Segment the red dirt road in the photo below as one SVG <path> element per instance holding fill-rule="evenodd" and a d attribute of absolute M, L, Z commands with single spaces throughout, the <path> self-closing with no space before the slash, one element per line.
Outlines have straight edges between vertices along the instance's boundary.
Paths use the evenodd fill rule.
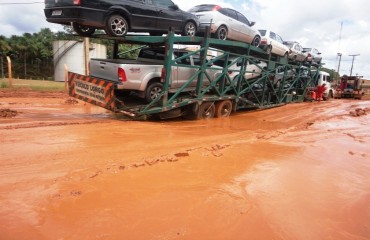
<path fill-rule="evenodd" d="M 226 119 L 215 119 L 204 121 L 182 121 L 144 122 L 122 120 L 100 108 L 70 101 L 60 93 L 10 92 L 0 90 L 0 108 L 18 112 L 15 117 L 0 117 L 0 240 L 38 239 L 268 239 L 370 239 L 370 101 L 344 100 L 332 100 L 327 102 L 292 104 L 269 110 L 237 113 Z M 356 117 L 356 108 L 363 113 Z"/>

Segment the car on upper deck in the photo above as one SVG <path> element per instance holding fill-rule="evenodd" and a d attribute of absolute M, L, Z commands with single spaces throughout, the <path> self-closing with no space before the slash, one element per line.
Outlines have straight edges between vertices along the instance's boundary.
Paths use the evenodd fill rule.
<path fill-rule="evenodd" d="M 285 41 L 284 44 L 289 47 L 289 59 L 293 60 L 294 61 L 302 62 L 307 60 L 308 54 L 304 52 L 303 53 L 303 48 L 298 42 L 294 41 Z"/>
<path fill-rule="evenodd" d="M 104 29 L 107 34 L 114 37 L 120 37 L 124 36 L 129 32 L 148 32 L 152 35 L 161 35 L 168 32 L 170 27 L 176 33 L 188 36 L 193 36 L 196 34 L 199 24 L 197 17 L 192 14 L 182 10 L 170 0 L 89 0 L 45 0 L 45 6 L 44 13 L 48 22 L 69 25 L 71 24 L 76 33 L 82 36 L 89 36 L 93 34 L 96 29 Z"/>
<path fill-rule="evenodd" d="M 307 61 L 314 63 L 321 64 L 322 59 L 321 52 L 320 52 L 315 48 L 303 48 L 303 52 L 307 54 Z"/>
<path fill-rule="evenodd" d="M 289 52 L 289 48 L 288 47 L 284 45 L 284 42 L 281 36 L 270 30 L 259 30 L 259 31 L 261 35 L 261 42 L 260 47 L 268 53 L 266 54 L 271 54 L 271 53 L 275 54 L 279 56 L 283 56 L 288 57 Z"/>
<path fill-rule="evenodd" d="M 199 18 L 200 25 L 199 32 L 205 32 L 208 25 L 210 27 L 210 31 L 213 36 L 218 39 L 225 40 L 227 39 L 245 42 L 254 46 L 259 46 L 261 38 L 260 34 L 257 30 L 253 28 L 255 22 L 250 22 L 244 15 L 237 11 L 233 9 L 229 8 L 224 8 L 219 5 L 213 4 L 204 4 L 195 6 L 188 11 L 194 14 Z"/>

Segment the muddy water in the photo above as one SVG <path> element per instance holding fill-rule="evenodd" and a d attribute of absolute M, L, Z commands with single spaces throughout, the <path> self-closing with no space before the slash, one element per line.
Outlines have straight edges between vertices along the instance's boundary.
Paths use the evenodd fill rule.
<path fill-rule="evenodd" d="M 0 120 L 0 149 L 2 153 L 0 164 L 0 239 L 370 239 L 370 114 L 355 118 L 348 113 L 354 108 L 370 108 L 370 102 L 336 101 L 317 103 L 294 104 L 263 111 L 238 113 L 227 119 L 215 119 L 207 121 L 188 121 L 140 122 L 116 120 L 114 116 L 93 107 L 87 112 L 84 105 L 70 106 L 46 101 L 35 109 L 32 100 L 29 106 L 14 104 L 15 109 L 23 107 L 22 114 L 11 120 Z M 38 116 L 37 111 L 44 113 Z"/>

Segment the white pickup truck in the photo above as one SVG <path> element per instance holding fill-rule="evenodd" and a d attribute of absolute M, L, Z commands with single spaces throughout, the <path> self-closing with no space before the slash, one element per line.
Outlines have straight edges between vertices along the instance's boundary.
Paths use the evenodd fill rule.
<path fill-rule="evenodd" d="M 116 89 L 132 91 L 136 92 L 139 97 L 143 98 L 148 102 L 150 102 L 158 96 L 159 96 L 163 89 L 163 85 L 161 79 L 162 69 L 164 68 L 165 54 L 165 50 L 163 47 L 155 48 L 146 47 L 141 49 L 136 60 L 124 59 L 91 59 L 90 64 L 90 74 L 91 76 L 115 82 Z M 182 86 L 195 74 L 198 69 L 197 67 L 193 67 L 173 66 L 171 70 L 170 92 L 174 92 Z M 193 54 L 179 60 L 178 64 L 184 65 L 197 66 L 201 65 L 200 62 L 200 55 Z M 208 75 L 213 79 L 221 70 L 219 66 L 215 66 L 206 70 Z M 175 49 L 173 59 L 176 59 L 189 53 L 189 51 L 181 49 Z M 184 90 L 184 92 L 195 90 L 196 84 L 196 80 L 190 83 Z"/>

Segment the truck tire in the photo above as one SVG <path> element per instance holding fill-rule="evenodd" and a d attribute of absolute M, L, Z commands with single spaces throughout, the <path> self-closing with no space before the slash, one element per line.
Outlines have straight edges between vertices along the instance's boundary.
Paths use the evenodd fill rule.
<path fill-rule="evenodd" d="M 106 23 L 106 27 L 105 29 L 107 34 L 113 37 L 122 37 L 126 35 L 128 31 L 129 27 L 127 22 L 125 18 L 123 16 L 119 15 L 113 15 L 109 17 Z"/>
<path fill-rule="evenodd" d="M 215 115 L 215 106 L 214 102 L 203 102 L 199 107 L 197 115 L 197 119 L 210 119 L 214 117 Z"/>
<path fill-rule="evenodd" d="M 79 35 L 85 37 L 89 37 L 94 33 L 96 29 L 91 27 L 84 26 L 77 23 L 73 22 L 72 25 L 73 30 Z"/>
<path fill-rule="evenodd" d="M 145 100 L 149 103 L 151 102 L 158 97 L 159 97 L 163 90 L 163 84 L 162 84 L 158 82 L 151 82 L 147 87 L 146 91 L 145 92 Z"/>
<path fill-rule="evenodd" d="M 222 117 L 226 117 L 230 116 L 232 109 L 232 102 L 229 100 L 223 100 L 225 101 L 220 101 L 216 103 L 215 110 L 215 117 L 222 118 Z"/>

